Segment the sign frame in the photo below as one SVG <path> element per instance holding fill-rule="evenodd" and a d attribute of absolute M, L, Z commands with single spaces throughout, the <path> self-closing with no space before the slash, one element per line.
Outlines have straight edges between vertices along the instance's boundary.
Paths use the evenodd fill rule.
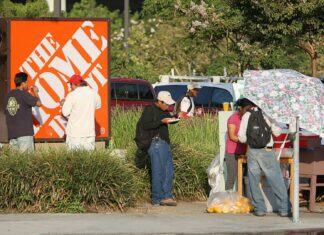
<path fill-rule="evenodd" d="M 107 58 L 106 60 L 108 64 L 106 68 L 108 73 L 103 75 L 107 76 L 107 84 L 104 86 L 107 86 L 107 96 L 106 107 L 108 108 L 107 113 L 106 123 L 107 127 L 106 133 L 104 137 L 100 137 L 96 136 L 96 141 L 103 141 L 110 140 L 111 136 L 111 99 L 110 95 L 111 91 L 111 75 L 110 71 L 111 53 L 111 46 L 110 33 L 111 35 L 110 26 L 110 19 L 106 18 L 50 18 L 46 17 L 34 19 L 28 18 L 22 18 L 10 17 L 12 18 L 1 19 L 0 26 L 4 25 L 3 21 L 5 21 L 6 26 L 5 33 L 6 34 L 5 43 L 7 47 L 6 50 L 6 77 L 0 78 L 1 81 L 3 79 L 2 83 L 0 80 L 0 87 L 4 85 L 4 87 L 0 89 L 6 93 L 8 93 L 10 89 L 15 72 L 11 70 L 11 61 L 12 57 L 11 52 L 11 37 L 12 23 L 22 21 L 30 21 L 34 22 L 38 21 L 61 22 L 74 22 L 79 21 L 82 23 L 89 21 L 93 22 L 97 22 L 99 21 L 107 23 L 107 49 Z M 66 138 L 41 138 L 37 137 L 39 138 L 35 138 L 35 142 L 64 142 Z M 0 136 L 0 142 L 4 142 L 8 142 L 8 139 L 5 141 L 6 137 Z M 4 107 L 0 107 L 1 119 L 4 113 Z M 4 103 L 3 102 L 4 96 L 0 96 L 0 102 Z M 0 126 L 4 126 L 1 120 Z"/>

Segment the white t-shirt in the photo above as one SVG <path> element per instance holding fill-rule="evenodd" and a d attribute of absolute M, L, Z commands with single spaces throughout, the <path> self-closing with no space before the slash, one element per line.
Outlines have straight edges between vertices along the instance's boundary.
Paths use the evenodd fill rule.
<path fill-rule="evenodd" d="M 101 108 L 101 99 L 99 95 L 93 90 L 87 86 L 79 87 L 74 90 L 68 94 L 63 105 L 62 110 L 63 115 L 68 118 L 68 121 L 66 129 L 66 135 L 70 137 L 90 137 L 95 136 L 95 110 Z"/>
<path fill-rule="evenodd" d="M 189 99 L 186 95 L 182 100 L 180 104 L 180 111 L 183 112 L 187 112 L 188 114 L 186 115 L 190 116 L 194 116 L 194 111 L 195 107 L 194 102 L 192 97 L 189 97 Z M 188 110 L 190 106 L 190 102 L 192 105 L 192 106 L 190 110 L 189 109 L 189 113 Z"/>

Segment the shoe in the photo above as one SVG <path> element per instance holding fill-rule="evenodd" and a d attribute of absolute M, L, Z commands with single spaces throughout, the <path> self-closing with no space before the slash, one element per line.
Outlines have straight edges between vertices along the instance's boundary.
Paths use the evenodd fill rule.
<path fill-rule="evenodd" d="M 277 214 L 281 217 L 291 217 L 291 212 L 280 212 Z"/>
<path fill-rule="evenodd" d="M 152 203 L 151 206 L 154 207 L 159 207 L 160 205 L 160 203 Z"/>
<path fill-rule="evenodd" d="M 253 213 L 255 216 L 262 217 L 266 215 L 266 213 L 264 212 L 258 211 L 254 211 Z"/>
<path fill-rule="evenodd" d="M 161 200 L 160 205 L 163 206 L 177 206 L 177 203 L 174 199 L 170 198 L 168 199 Z"/>

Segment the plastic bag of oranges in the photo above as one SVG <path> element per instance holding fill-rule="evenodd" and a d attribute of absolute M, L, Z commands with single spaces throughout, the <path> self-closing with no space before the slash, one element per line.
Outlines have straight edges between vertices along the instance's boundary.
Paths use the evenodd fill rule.
<path fill-rule="evenodd" d="M 212 213 L 250 213 L 251 210 L 252 212 L 253 207 L 249 199 L 245 197 L 241 196 L 236 192 L 230 191 L 226 191 L 228 192 L 219 192 L 211 194 L 208 199 L 207 204 L 207 212 Z"/>

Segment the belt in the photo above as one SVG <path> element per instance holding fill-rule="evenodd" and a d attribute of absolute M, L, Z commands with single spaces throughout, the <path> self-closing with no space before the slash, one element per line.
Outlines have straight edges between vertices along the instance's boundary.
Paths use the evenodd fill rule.
<path fill-rule="evenodd" d="M 155 141 L 160 139 L 160 137 L 158 136 L 154 136 L 152 139 L 152 141 L 156 140 Z"/>

